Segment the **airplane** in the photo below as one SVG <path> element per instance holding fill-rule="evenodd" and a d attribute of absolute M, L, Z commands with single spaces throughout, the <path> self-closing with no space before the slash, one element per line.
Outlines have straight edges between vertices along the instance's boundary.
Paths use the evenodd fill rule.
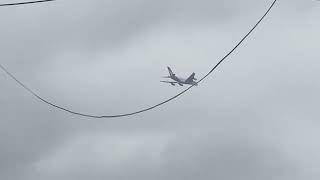
<path fill-rule="evenodd" d="M 199 84 L 194 80 L 198 80 L 195 77 L 195 73 L 193 73 L 186 79 L 181 78 L 176 76 L 173 72 L 170 67 L 167 67 L 167 68 L 169 72 L 169 76 L 165 76 L 162 78 L 169 78 L 173 80 L 174 81 L 159 81 L 165 83 L 169 83 L 174 86 L 176 85 L 174 84 L 177 84 L 181 86 L 183 86 L 185 84 L 197 86 Z"/>

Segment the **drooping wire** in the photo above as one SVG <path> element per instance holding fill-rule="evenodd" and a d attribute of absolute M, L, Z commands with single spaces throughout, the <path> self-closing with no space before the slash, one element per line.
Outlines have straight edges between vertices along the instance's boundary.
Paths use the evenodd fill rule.
<path fill-rule="evenodd" d="M 5 68 L 0 64 L 0 68 L 15 81 L 21 86 L 35 97 L 41 101 L 51 106 L 66 112 L 76 115 L 91 118 L 114 118 L 130 116 L 138 114 L 154 109 L 171 101 L 177 98 L 188 91 L 192 88 L 195 86 L 193 85 L 174 96 L 170 98 L 155 105 L 136 111 L 130 113 L 126 113 L 114 115 L 93 115 L 81 113 L 59 106 L 43 98 L 33 91 L 20 81 L 12 74 Z M 269 13 L 270 11 L 274 6 L 277 1 L 278 0 L 274 0 L 270 7 L 268 9 L 264 14 L 259 20 L 243 38 L 235 45 L 233 49 L 222 58 L 208 73 L 197 82 L 198 84 L 201 82 L 211 74 L 218 66 L 232 54 L 257 27 L 264 19 Z"/>
<path fill-rule="evenodd" d="M 31 4 L 40 3 L 52 1 L 56 1 L 54 0 L 40 0 L 36 1 L 30 1 L 22 2 L 10 3 L 0 4 L 0 8 L 2 6 L 13 6 L 22 5 Z"/>

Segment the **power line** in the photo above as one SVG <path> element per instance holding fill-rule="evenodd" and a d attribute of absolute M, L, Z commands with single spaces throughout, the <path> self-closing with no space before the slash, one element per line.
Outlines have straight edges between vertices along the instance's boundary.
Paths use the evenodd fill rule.
<path fill-rule="evenodd" d="M 37 1 L 32 1 L 22 2 L 12 3 L 0 4 L 0 8 L 2 6 L 13 6 L 22 5 L 31 4 L 40 3 L 52 1 L 56 1 L 54 0 L 41 0 Z"/>
<path fill-rule="evenodd" d="M 43 98 L 33 91 L 20 81 L 12 74 L 5 68 L 0 64 L 0 68 L 15 81 L 21 86 L 35 97 L 41 101 L 49 105 L 58 109 L 75 115 L 92 118 L 116 118 L 121 117 L 130 116 L 138 114 L 154 109 L 171 101 L 177 98 L 191 89 L 194 85 L 191 86 L 174 96 L 170 98 L 155 105 L 136 111 L 130 113 L 126 113 L 114 115 L 94 115 L 86 114 L 74 111 L 71 110 L 55 104 Z M 232 54 L 257 27 L 264 19 L 269 13 L 270 11 L 274 6 L 277 1 L 278 0 L 274 0 L 270 7 L 268 9 L 264 14 L 259 20 L 243 38 L 235 45 L 233 49 L 222 58 L 208 73 L 197 82 L 199 83 L 201 82 L 206 78 L 228 57 Z"/>

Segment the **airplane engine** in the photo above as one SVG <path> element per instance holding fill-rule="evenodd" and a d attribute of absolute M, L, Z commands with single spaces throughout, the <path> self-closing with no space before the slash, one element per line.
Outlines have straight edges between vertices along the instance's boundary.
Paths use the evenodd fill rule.
<path fill-rule="evenodd" d="M 171 83 L 172 86 L 175 86 L 175 83 Z"/>
<path fill-rule="evenodd" d="M 193 78 L 193 80 L 197 80 L 197 78 Z"/>

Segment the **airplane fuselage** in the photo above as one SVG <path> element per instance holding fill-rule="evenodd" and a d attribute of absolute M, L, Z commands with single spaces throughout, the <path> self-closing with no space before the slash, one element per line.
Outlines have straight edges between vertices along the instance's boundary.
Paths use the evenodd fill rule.
<path fill-rule="evenodd" d="M 170 78 L 175 81 L 180 85 L 184 84 L 197 85 L 198 85 L 197 82 L 196 82 L 193 80 L 189 82 L 186 81 L 186 79 L 178 77 L 174 75 L 171 75 Z"/>
<path fill-rule="evenodd" d="M 172 85 L 179 84 L 177 85 L 183 86 L 183 84 L 193 85 L 197 86 L 199 84 L 194 80 L 198 80 L 195 77 L 195 73 L 193 73 L 186 79 L 178 77 L 174 74 L 170 67 L 166 67 L 168 68 L 169 76 L 165 76 L 164 78 L 169 78 L 173 80 L 174 81 L 160 81 L 166 83 L 170 83 Z"/>

